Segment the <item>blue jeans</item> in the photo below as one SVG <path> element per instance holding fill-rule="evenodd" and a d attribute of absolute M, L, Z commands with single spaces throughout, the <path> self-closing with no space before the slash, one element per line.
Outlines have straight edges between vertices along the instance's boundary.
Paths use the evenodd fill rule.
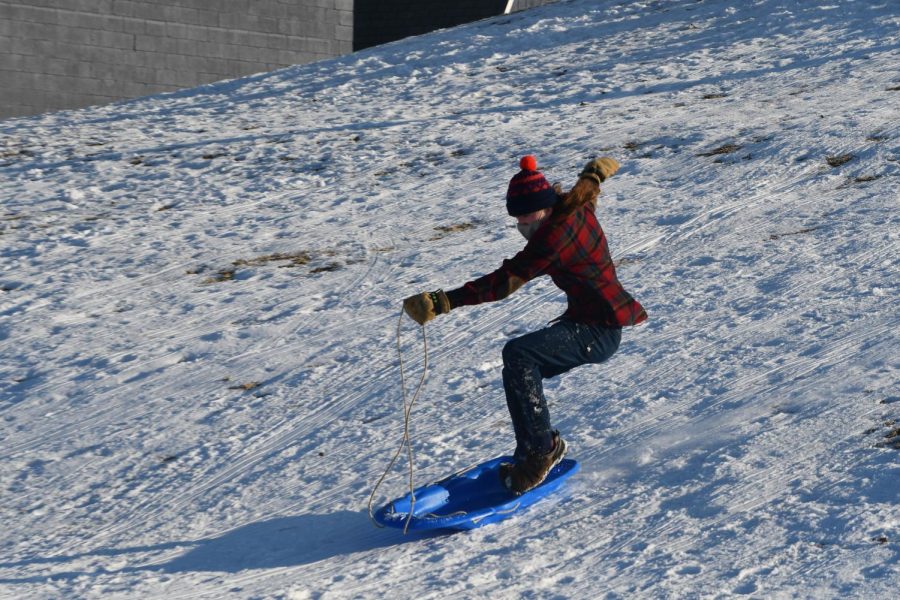
<path fill-rule="evenodd" d="M 515 455 L 520 460 L 529 452 L 546 453 L 552 449 L 552 429 L 546 400 L 544 396 L 542 379 L 554 377 L 583 364 L 604 362 L 616 352 L 621 340 L 621 329 L 585 324 L 563 319 L 543 329 L 509 341 L 503 349 L 503 380 L 507 403 L 512 420 L 517 444 Z"/>

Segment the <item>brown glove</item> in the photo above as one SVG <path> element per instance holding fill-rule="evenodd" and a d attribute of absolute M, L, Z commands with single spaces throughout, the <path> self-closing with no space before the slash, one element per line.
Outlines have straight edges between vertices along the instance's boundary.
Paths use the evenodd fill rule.
<path fill-rule="evenodd" d="M 415 321 L 419 324 L 423 325 L 434 318 L 438 315 L 443 314 L 451 310 L 450 302 L 443 290 L 436 290 L 438 291 L 422 293 L 406 298 L 403 304 L 404 311 Z"/>
<path fill-rule="evenodd" d="M 615 174 L 619 168 L 619 163 L 614 159 L 607 157 L 603 157 L 589 161 L 578 177 L 589 177 L 598 181 L 598 184 L 602 183 L 608 178 Z"/>

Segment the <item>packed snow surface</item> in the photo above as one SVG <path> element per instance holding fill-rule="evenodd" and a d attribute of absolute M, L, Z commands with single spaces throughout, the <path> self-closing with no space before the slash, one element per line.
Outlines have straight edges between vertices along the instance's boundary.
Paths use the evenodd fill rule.
<path fill-rule="evenodd" d="M 900 422 L 898 330 L 900 326 L 900 4 L 892 0 L 625 1 L 563 2 L 308 65 L 130 102 L 0 122 L 0 411 L 0 596 L 7 598 L 569 598 L 892 597 L 900 581 Z M 505 186 L 525 153 L 534 153 L 546 177 L 569 187 L 588 158 L 608 154 L 623 165 L 605 184 L 598 211 L 625 287 L 648 308 L 649 323 L 626 331 L 621 349 L 608 364 L 580 368 L 546 383 L 552 415 L 583 470 L 555 495 L 501 524 L 452 535 L 410 535 L 371 526 L 367 496 L 403 437 L 400 355 L 411 394 L 425 367 L 420 327 L 399 315 L 404 296 L 456 286 L 492 270 L 524 245 L 504 209 Z M 429 373 L 410 420 L 417 485 L 513 449 L 500 375 L 504 341 L 544 325 L 565 310 L 565 298 L 545 277 L 501 302 L 456 310 L 426 326 Z M 399 461 L 376 497 L 377 504 L 407 492 L 407 466 Z"/>

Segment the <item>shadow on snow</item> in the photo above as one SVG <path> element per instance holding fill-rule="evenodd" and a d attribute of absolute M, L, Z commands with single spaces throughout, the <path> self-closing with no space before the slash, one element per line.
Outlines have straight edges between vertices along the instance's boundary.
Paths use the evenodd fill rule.
<path fill-rule="evenodd" d="M 0 569 L 12 569 L 42 565 L 64 565 L 77 560 L 106 557 L 120 557 L 136 554 L 165 551 L 190 546 L 189 550 L 165 563 L 106 570 L 102 568 L 89 571 L 68 571 L 16 577 L 0 577 L 0 584 L 16 584 L 39 583 L 110 574 L 116 575 L 145 572 L 168 573 L 213 572 L 235 573 L 247 570 L 300 566 L 330 559 L 336 556 L 358 553 L 420 540 L 439 535 L 413 532 L 404 536 L 400 530 L 376 530 L 369 520 L 366 512 L 339 511 L 328 514 L 313 514 L 276 518 L 243 526 L 215 538 L 122 548 L 104 548 L 80 554 L 67 556 L 37 557 L 14 562 L 0 562 Z"/>

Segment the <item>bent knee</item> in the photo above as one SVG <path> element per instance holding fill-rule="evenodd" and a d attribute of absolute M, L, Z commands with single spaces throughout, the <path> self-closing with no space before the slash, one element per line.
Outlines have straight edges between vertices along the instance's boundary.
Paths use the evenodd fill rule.
<path fill-rule="evenodd" d="M 519 340 L 522 338 L 517 338 L 507 342 L 504 346 L 502 352 L 502 357 L 504 364 L 508 365 L 514 362 L 520 361 L 524 356 L 524 347 Z"/>

